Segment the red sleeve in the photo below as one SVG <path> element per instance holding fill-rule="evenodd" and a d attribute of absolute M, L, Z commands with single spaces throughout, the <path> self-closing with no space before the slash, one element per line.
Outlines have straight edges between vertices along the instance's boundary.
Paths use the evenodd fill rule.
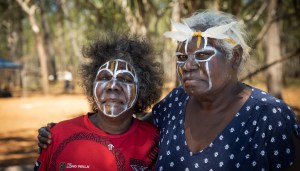
<path fill-rule="evenodd" d="M 49 145 L 48 145 L 47 149 L 42 149 L 41 153 L 40 154 L 35 163 L 34 167 L 34 171 L 47 171 L 49 167 L 49 165 L 53 151 L 54 142 L 52 141 L 53 142 Z M 58 133 L 53 133 L 53 128 L 49 131 L 53 134 L 52 135 L 56 135 Z M 53 136 L 52 139 L 52 140 L 56 138 L 57 137 Z"/>
<path fill-rule="evenodd" d="M 52 145 L 49 145 L 47 149 L 43 149 L 36 162 L 34 166 L 34 171 L 47 171 L 48 165 L 50 161 L 50 156 L 52 148 Z"/>

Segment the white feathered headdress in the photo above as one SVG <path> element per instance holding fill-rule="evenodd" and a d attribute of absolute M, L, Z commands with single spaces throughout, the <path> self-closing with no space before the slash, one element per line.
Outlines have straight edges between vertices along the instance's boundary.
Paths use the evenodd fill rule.
<path fill-rule="evenodd" d="M 236 24 L 236 22 L 231 22 L 231 23 L 219 26 L 212 27 L 203 32 L 194 32 L 188 25 L 180 23 L 178 23 L 173 20 L 171 20 L 172 25 L 174 26 L 177 31 L 169 31 L 164 33 L 164 36 L 174 39 L 178 41 L 182 42 L 186 40 L 192 40 L 190 39 L 194 36 L 200 36 L 204 38 L 206 37 L 211 38 L 219 39 L 223 39 L 233 44 L 236 44 L 236 42 L 231 38 L 227 35 L 225 34 L 232 26 Z"/>

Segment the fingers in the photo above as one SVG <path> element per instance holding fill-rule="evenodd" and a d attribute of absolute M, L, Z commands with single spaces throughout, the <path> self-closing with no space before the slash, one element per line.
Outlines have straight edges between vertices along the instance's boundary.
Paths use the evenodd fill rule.
<path fill-rule="evenodd" d="M 47 149 L 48 145 L 46 144 L 40 143 L 39 141 L 38 145 L 39 149 L 39 154 L 42 149 Z"/>
<path fill-rule="evenodd" d="M 56 125 L 56 123 L 50 122 L 52 123 L 48 123 L 47 126 L 47 130 L 49 131 L 52 127 Z"/>
<path fill-rule="evenodd" d="M 40 154 L 42 150 L 39 146 L 38 150 L 38 154 Z"/>
<path fill-rule="evenodd" d="M 41 135 L 40 133 L 37 137 L 39 142 L 39 143 L 44 144 L 47 146 L 52 143 L 52 139 L 49 138 Z"/>
<path fill-rule="evenodd" d="M 51 131 L 50 133 L 47 127 L 41 127 L 38 131 L 39 135 L 38 138 L 39 140 L 39 137 L 43 137 L 49 139 L 53 138 L 52 137 Z"/>
<path fill-rule="evenodd" d="M 38 148 L 38 153 L 41 153 L 42 149 L 47 149 L 48 145 L 52 143 L 52 135 L 50 131 L 51 128 L 57 124 L 55 123 L 48 123 L 46 127 L 42 127 L 38 130 L 38 134 L 37 138 L 38 140 L 38 144 L 39 150 Z"/>
<path fill-rule="evenodd" d="M 38 153 L 41 153 L 42 149 L 47 149 L 48 145 L 52 143 L 51 137 L 52 139 L 52 135 L 50 131 L 50 129 L 57 123 L 48 123 L 46 127 L 41 127 L 38 131 L 38 137 L 37 135 L 38 143 Z"/>

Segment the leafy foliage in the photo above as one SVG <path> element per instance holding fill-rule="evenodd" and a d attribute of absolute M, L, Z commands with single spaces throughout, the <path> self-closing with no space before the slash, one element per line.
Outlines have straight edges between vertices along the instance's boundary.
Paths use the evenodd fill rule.
<path fill-rule="evenodd" d="M 83 60 L 80 54 L 81 46 L 85 44 L 92 38 L 100 34 L 104 34 L 112 30 L 124 32 L 135 32 L 146 35 L 155 45 L 160 52 L 157 57 L 162 61 L 173 61 L 172 47 L 170 42 L 162 36 L 162 33 L 170 29 L 170 21 L 176 2 L 180 7 L 179 16 L 183 18 L 188 16 L 200 9 L 212 8 L 222 10 L 234 14 L 243 20 L 247 26 L 248 32 L 251 38 L 250 44 L 254 49 L 253 57 L 254 63 L 259 64 L 263 63 L 264 59 L 264 51 L 261 42 L 264 36 L 261 32 L 268 22 L 266 20 L 267 16 L 266 7 L 269 1 L 259 0 L 204 0 L 200 1 L 184 0 L 93 0 L 78 0 L 74 1 L 62 0 L 53 0 L 49 1 L 37 0 L 30 0 L 29 5 L 36 4 L 38 8 L 35 14 L 44 37 L 44 45 L 49 46 L 45 42 L 51 43 L 50 48 L 53 52 L 48 52 L 48 69 L 55 71 L 70 70 L 76 75 L 76 69 Z M 30 65 L 26 68 L 28 74 L 39 75 L 39 70 L 31 69 L 39 67 L 34 38 L 28 17 L 16 2 L 11 0 L 4 0 L 0 2 L 0 19 L 1 23 L 0 28 L 0 37 L 2 41 L 0 44 L 0 55 L 13 60 Z M 297 0 L 279 0 L 278 17 L 273 20 L 279 20 L 281 27 L 282 56 L 300 46 L 300 2 Z M 300 77 L 299 61 L 299 54 L 294 58 L 289 60 L 284 63 L 286 67 L 284 75 L 291 77 Z M 49 28 L 48 33 L 42 25 L 48 22 Z M 174 81 L 174 77 L 167 76 L 166 81 Z M 261 33 L 262 37 L 258 37 Z"/>

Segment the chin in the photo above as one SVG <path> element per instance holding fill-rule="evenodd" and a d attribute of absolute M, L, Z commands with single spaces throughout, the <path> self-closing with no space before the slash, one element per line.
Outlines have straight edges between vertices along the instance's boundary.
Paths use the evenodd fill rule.
<path fill-rule="evenodd" d="M 183 87 L 185 91 L 185 92 L 189 94 L 190 95 L 201 94 L 205 94 L 209 92 L 210 90 L 208 86 L 198 87 L 185 86 Z"/>
<path fill-rule="evenodd" d="M 116 108 L 112 111 L 111 111 L 108 113 L 106 114 L 109 115 L 111 117 L 118 117 L 124 114 L 125 112 L 125 110 L 121 109 L 116 109 Z"/>

